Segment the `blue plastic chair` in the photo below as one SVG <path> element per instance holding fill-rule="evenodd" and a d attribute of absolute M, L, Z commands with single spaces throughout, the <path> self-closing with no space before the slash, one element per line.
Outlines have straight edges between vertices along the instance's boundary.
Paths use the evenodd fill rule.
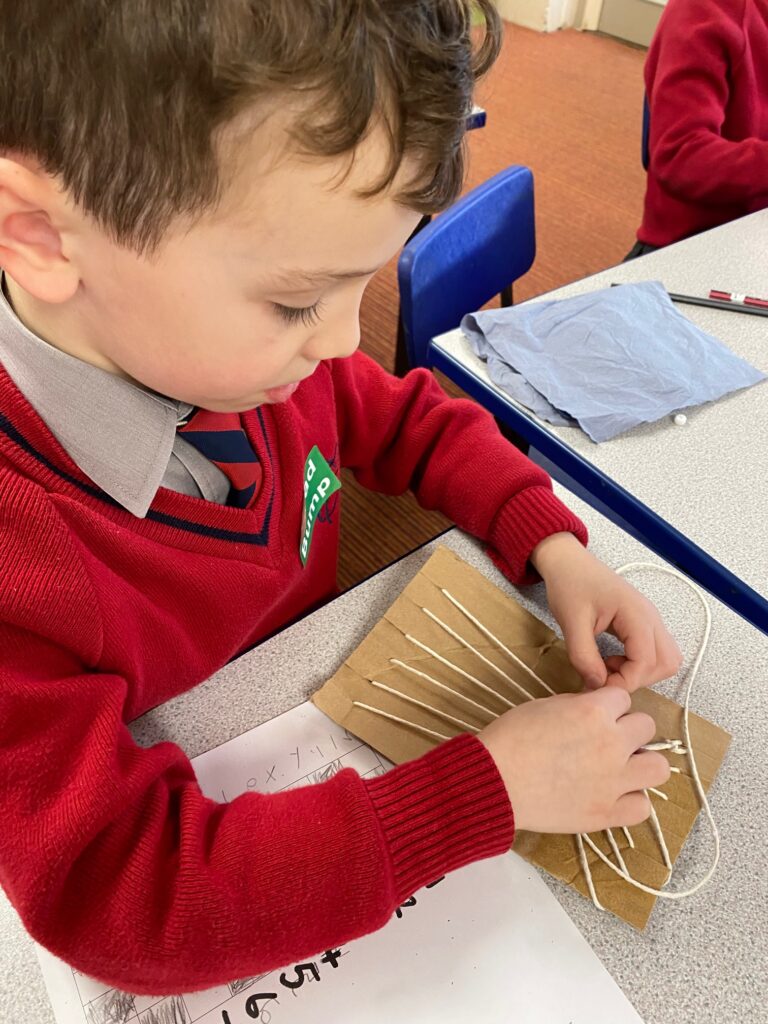
<path fill-rule="evenodd" d="M 512 166 L 474 189 L 425 227 L 406 244 L 399 259 L 398 270 L 402 322 L 410 367 L 431 365 L 429 349 L 432 338 L 458 326 L 463 316 L 478 309 L 500 292 L 506 304 L 512 303 L 512 284 L 530 269 L 535 257 L 534 193 L 532 171 L 522 166 Z"/>

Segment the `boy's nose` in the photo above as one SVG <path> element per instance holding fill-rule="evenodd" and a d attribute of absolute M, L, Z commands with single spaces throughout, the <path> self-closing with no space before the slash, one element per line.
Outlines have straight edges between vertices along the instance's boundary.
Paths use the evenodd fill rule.
<path fill-rule="evenodd" d="M 306 358 L 318 361 L 335 358 L 342 358 L 352 355 L 357 349 L 360 343 L 360 323 L 356 317 L 351 323 L 343 324 L 336 323 L 324 325 L 322 329 L 314 332 L 304 349 L 303 353 Z"/>

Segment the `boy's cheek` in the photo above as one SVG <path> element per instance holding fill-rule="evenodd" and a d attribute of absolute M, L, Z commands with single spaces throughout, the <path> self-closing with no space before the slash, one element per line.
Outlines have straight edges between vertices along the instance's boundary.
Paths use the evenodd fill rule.
<path fill-rule="evenodd" d="M 191 329 L 176 336 L 171 344 L 161 336 L 156 336 L 153 344 L 136 353 L 137 378 L 158 392 L 198 404 L 201 397 L 229 401 L 246 400 L 269 388 L 306 375 L 307 370 L 300 366 L 291 377 L 294 359 L 292 351 L 287 345 L 279 346 L 269 337 L 259 336 L 259 321 L 244 327 L 220 321 L 194 334 Z"/>

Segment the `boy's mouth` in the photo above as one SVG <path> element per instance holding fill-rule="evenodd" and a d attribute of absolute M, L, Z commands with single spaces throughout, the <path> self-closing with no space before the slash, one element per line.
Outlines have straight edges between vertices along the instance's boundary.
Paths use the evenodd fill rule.
<path fill-rule="evenodd" d="M 278 403 L 286 401 L 292 396 L 299 386 L 300 381 L 269 389 L 264 392 L 267 401 L 271 403 Z"/>

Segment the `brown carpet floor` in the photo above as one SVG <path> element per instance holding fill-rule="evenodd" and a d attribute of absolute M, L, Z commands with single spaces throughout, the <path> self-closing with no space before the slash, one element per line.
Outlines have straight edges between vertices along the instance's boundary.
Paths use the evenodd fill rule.
<path fill-rule="evenodd" d="M 632 245 L 641 213 L 644 181 L 640 158 L 643 52 L 612 39 L 571 31 L 544 35 L 507 24 L 504 47 L 498 62 L 483 84 L 478 99 L 488 112 L 487 126 L 469 134 L 470 165 L 466 188 L 471 188 L 507 166 L 520 163 L 534 171 L 536 195 L 537 258 L 531 271 L 515 285 L 515 301 L 523 300 L 618 263 Z M 441 516 L 421 510 L 411 495 L 395 498 L 374 494 L 359 487 L 349 474 L 344 474 L 342 545 L 338 581 L 344 590 L 428 540 L 450 524 Z M 392 261 L 370 284 L 361 308 L 362 348 L 389 370 L 393 365 L 397 310 L 396 261 Z"/>

